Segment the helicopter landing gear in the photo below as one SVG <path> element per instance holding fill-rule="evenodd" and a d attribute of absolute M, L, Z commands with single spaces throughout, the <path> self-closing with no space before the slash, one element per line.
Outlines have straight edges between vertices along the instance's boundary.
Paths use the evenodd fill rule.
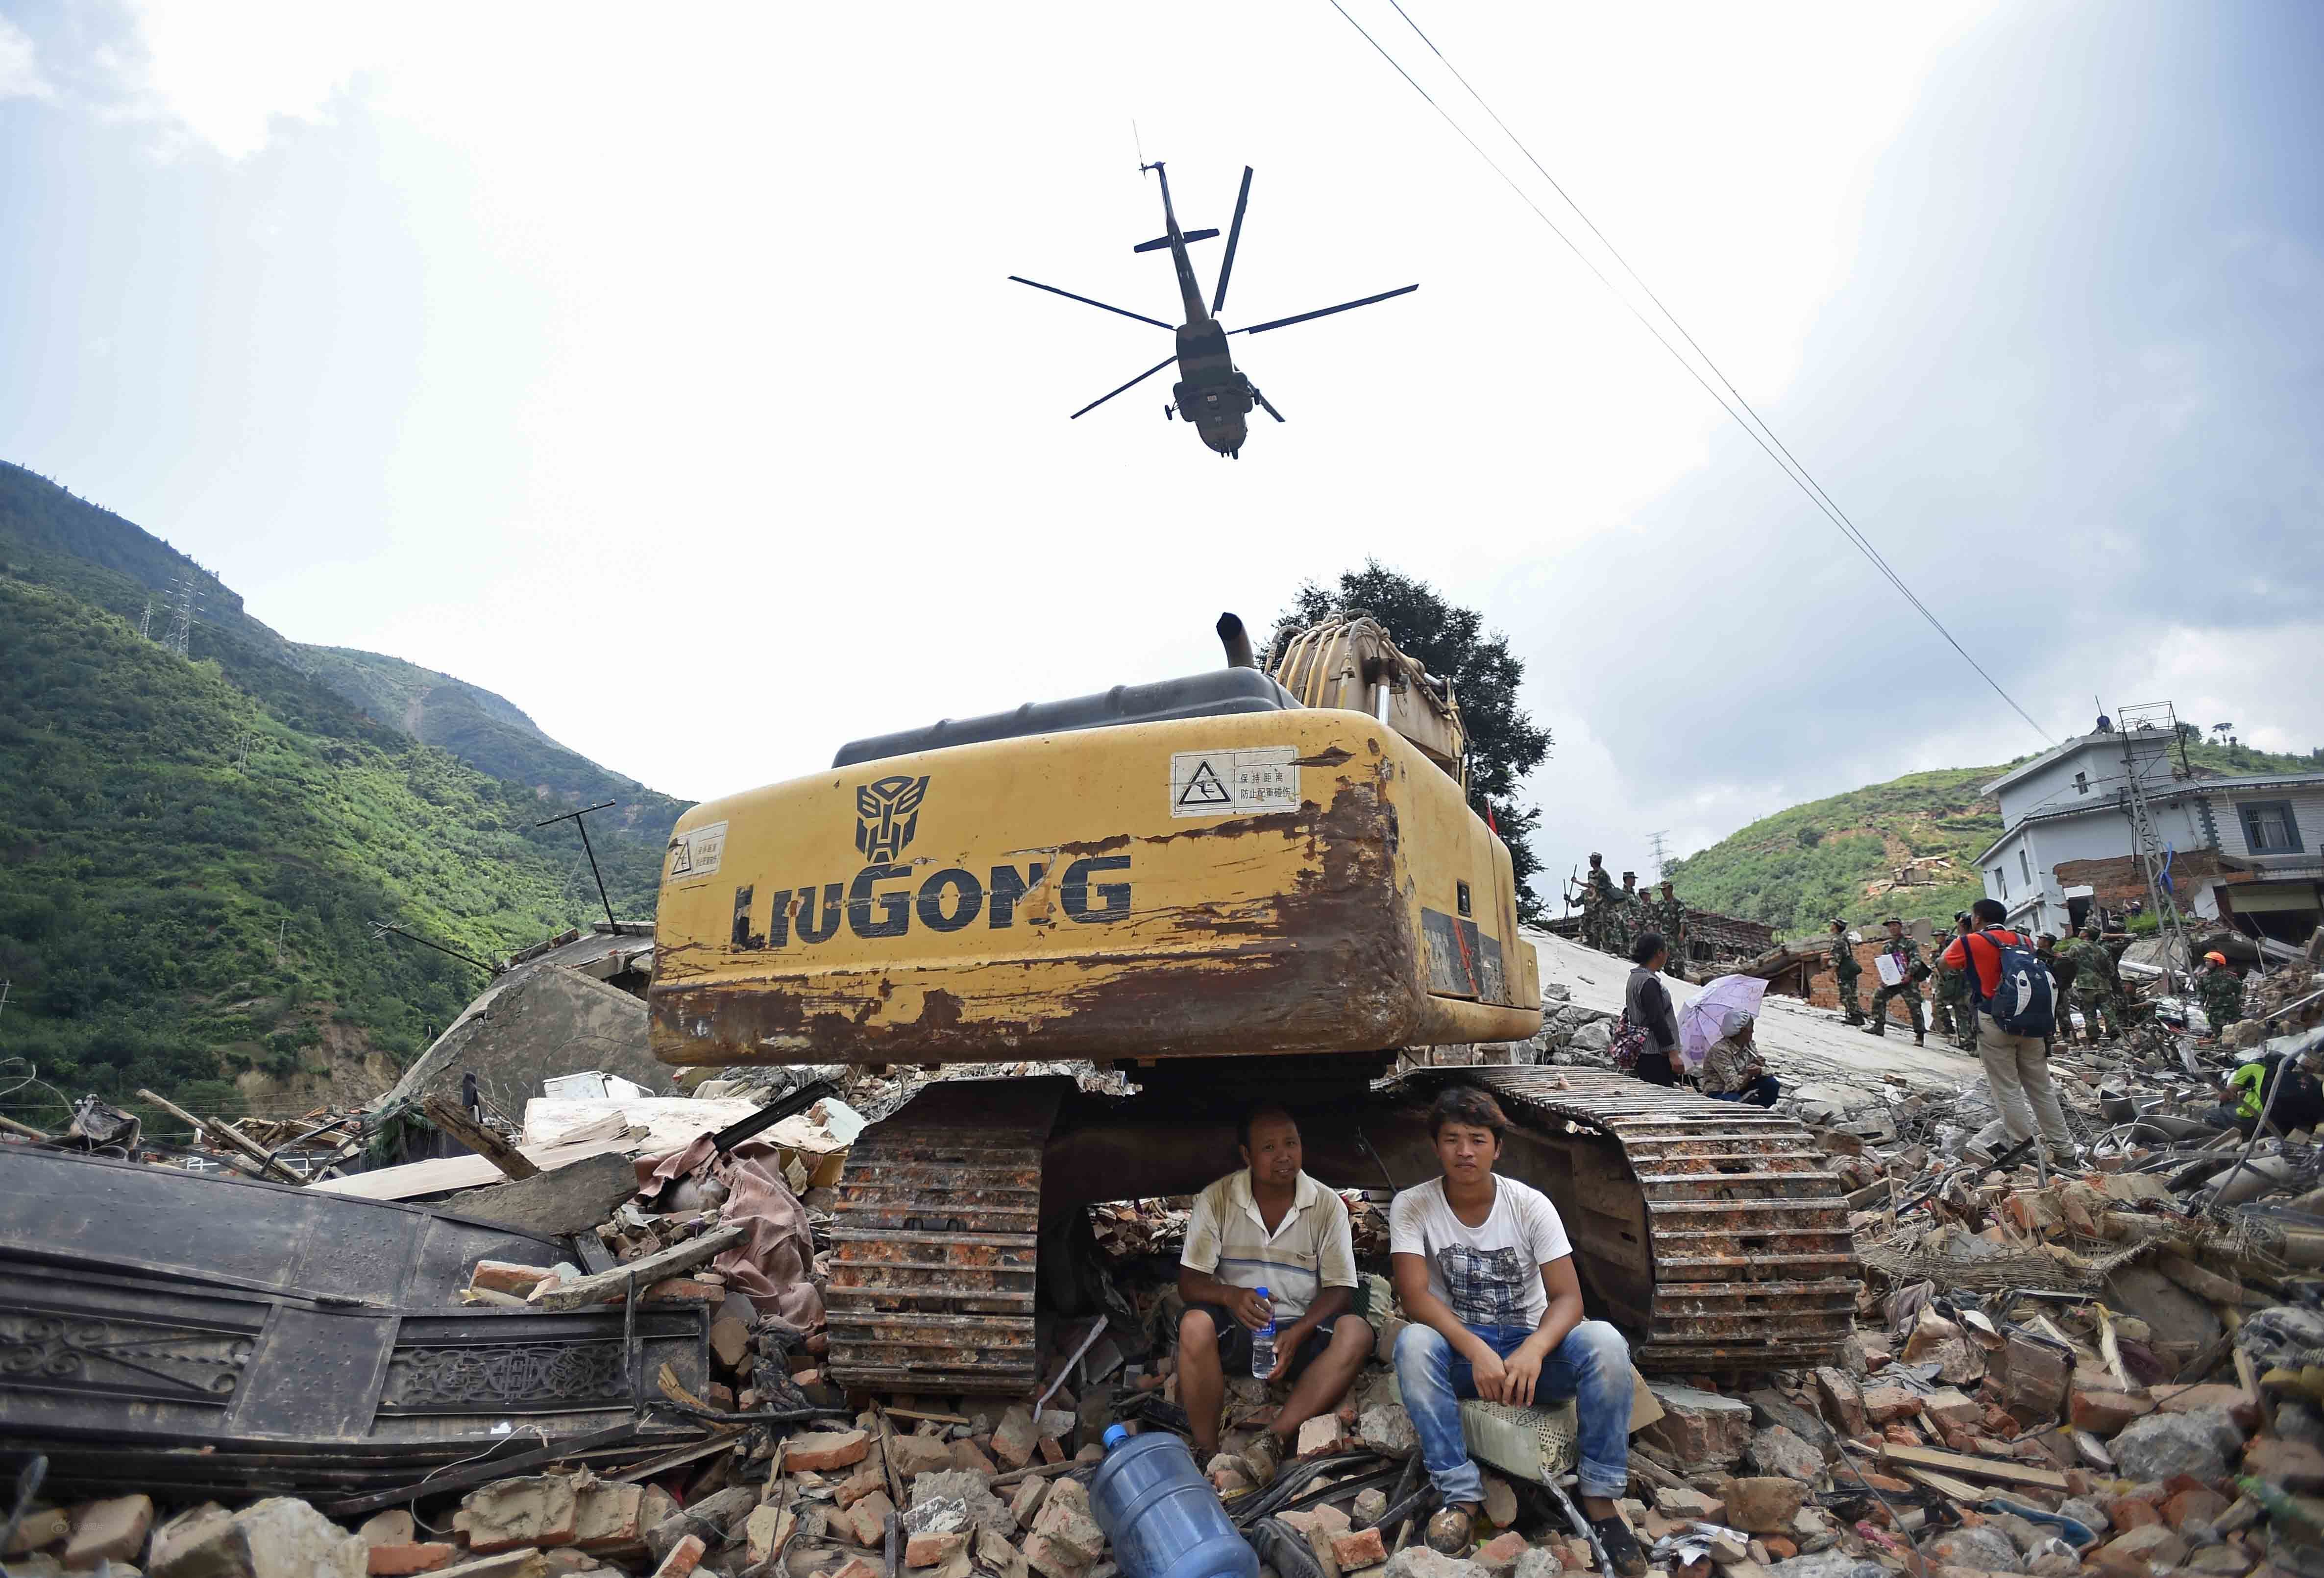
<path fill-rule="evenodd" d="M 1166 402 L 1164 409 L 1166 421 L 1175 419 L 1176 412 L 1175 406 Z"/>

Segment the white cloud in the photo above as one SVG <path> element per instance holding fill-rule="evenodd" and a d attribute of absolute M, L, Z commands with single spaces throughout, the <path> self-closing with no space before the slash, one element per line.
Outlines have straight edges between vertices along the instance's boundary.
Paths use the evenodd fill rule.
<path fill-rule="evenodd" d="M 0 101 L 12 98 L 54 99 L 55 90 L 40 70 L 33 39 L 5 18 L 0 16 Z"/>
<path fill-rule="evenodd" d="M 1553 872 L 1591 844 L 1641 870 L 1650 831 L 1688 851 L 1781 806 L 1920 768 L 1998 760 L 2038 743 L 1896 601 L 1643 332 L 1328 8 L 1187 5 L 1180 28 L 1126 8 L 687 8 L 641 29 L 628 9 L 141 4 L 122 79 L 147 114 L 234 162 L 212 187 L 216 253 L 176 323 L 213 359 L 183 378 L 231 439 L 210 449 L 97 412 L 83 449 L 23 457 L 110 490 L 127 431 L 160 481 L 122 504 L 219 566 L 259 614 L 300 637 L 387 650 L 504 692 L 575 747 L 675 793 L 715 794 L 809 769 L 852 735 L 1208 666 L 1220 607 L 1263 622 L 1299 582 L 1376 557 L 1485 612 L 1531 666 L 1528 700 L 1560 740 L 1536 788 Z M 2286 476 L 2318 345 L 2314 255 L 2263 226 L 2181 250 L 2175 223 L 2109 245 L 2104 171 L 2052 158 L 2062 135 L 2009 117 L 2072 110 L 2012 70 L 2090 14 L 1704 6 L 1447 8 L 1423 22 L 1949 621 L 1997 652 L 2003 678 L 2055 732 L 2088 710 L 2087 691 L 2247 698 L 2220 714 L 2301 743 L 2308 721 L 2259 649 L 2211 640 L 2237 614 L 2178 545 L 2208 533 L 2288 604 L 2311 585 L 2234 532 L 2304 495 Z M 1130 171 L 1133 115 L 1194 224 L 1222 224 L 1243 162 L 1259 167 L 1229 318 L 1293 311 L 1419 279 L 1416 297 L 1239 346 L 1286 415 L 1231 466 L 1156 420 L 1167 383 L 1067 425 L 1064 413 L 1156 359 L 1144 328 L 1005 283 L 1014 272 L 1148 311 L 1168 303 L 1167 268 L 1127 248 L 1156 229 L 1156 194 Z M 562 656 L 603 640 L 652 657 L 652 688 L 621 701 L 559 678 Z M 2034 545 L 2027 601 L 2003 607 L 1978 587 L 1977 558 Z M 2143 101 L 2070 40 L 2042 68 L 2089 67 L 2093 106 L 2134 123 Z M 1351 5 L 1434 88 L 1434 62 L 1381 0 Z M 2111 318 L 2121 257 L 2181 275 Z M 2188 632 L 2153 642 L 2158 609 Z"/>
<path fill-rule="evenodd" d="M 110 63 L 140 113 L 180 129 L 230 160 L 243 160 L 266 147 L 280 121 L 313 124 L 327 120 L 330 106 L 361 70 L 392 60 L 423 9 L 313 3 L 309 0 L 206 0 L 198 5 L 170 0 L 133 0 L 134 37 L 127 48 L 115 51 Z"/>

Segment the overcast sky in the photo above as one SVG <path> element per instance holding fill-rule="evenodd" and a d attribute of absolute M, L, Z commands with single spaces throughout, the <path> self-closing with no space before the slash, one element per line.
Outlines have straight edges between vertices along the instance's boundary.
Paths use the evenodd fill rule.
<path fill-rule="evenodd" d="M 0 4 L 0 453 L 133 518 L 212 568 L 286 635 L 390 652 L 498 690 L 575 748 L 669 792 L 701 798 L 816 769 L 848 737 L 1212 667 L 1222 606 L 1262 627 L 1299 583 L 1375 557 L 1480 608 L 1528 663 L 1527 702 L 1558 743 L 1533 782 L 1553 871 L 1591 846 L 1644 872 L 1649 831 L 1689 852 L 1781 806 L 1923 768 L 2001 761 L 2042 745 L 1329 4 L 678 8 Z M 2319 436 L 2324 426 L 2324 7 L 2310 5 L 1491 6 L 1407 0 L 1411 11 L 1921 595 L 2053 736 L 2086 728 L 2095 705 L 2163 698 L 2273 749 L 2324 744 Z M 1164 332 L 1006 282 L 1018 272 L 1166 318 L 1175 305 L 1153 186 L 1137 174 L 1133 118 L 1147 158 L 1167 158 L 1185 223 L 1225 226 L 1241 166 L 1258 168 L 1227 321 L 1268 318 L 1419 281 L 1416 296 L 1237 343 L 1240 362 L 1282 411 L 1230 463 L 1161 417 L 1162 378 L 1071 424 L 1065 414 L 1169 353 Z M 1345 3 L 1572 234 L 1588 236 L 1384 0 Z"/>

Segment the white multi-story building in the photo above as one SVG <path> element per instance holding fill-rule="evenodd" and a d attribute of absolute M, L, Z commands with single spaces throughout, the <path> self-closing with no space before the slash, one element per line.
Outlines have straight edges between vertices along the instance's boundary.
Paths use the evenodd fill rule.
<path fill-rule="evenodd" d="M 2133 773 L 2172 860 L 2177 901 L 2186 914 L 2296 945 L 2314 930 L 2324 899 L 2324 771 L 2195 779 L 2179 770 L 2172 733 L 2161 727 L 2095 732 L 2067 742 L 1984 786 L 1999 800 L 2005 832 L 1978 859 L 1986 893 L 2008 907 L 2012 925 L 2061 935 L 2081 920 L 2092 900 L 2092 888 L 2061 881 L 2057 868 L 2085 861 L 2119 861 L 2135 857 L 2128 791 Z"/>

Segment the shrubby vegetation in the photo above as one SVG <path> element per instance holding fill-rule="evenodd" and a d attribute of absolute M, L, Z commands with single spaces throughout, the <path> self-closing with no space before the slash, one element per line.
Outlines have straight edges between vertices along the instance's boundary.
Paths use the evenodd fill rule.
<path fill-rule="evenodd" d="M 1670 867 L 1670 875 L 1683 897 L 1695 906 L 1768 922 L 1793 939 L 1821 935 L 1834 915 L 1857 922 L 1895 915 L 1928 918 L 1942 926 L 1984 891 L 1974 862 L 2002 833 L 1997 804 L 1979 790 L 2016 763 L 1914 774 L 1781 811 Z M 2190 743 L 2188 761 L 2198 770 L 2230 774 L 2314 770 L 2319 759 Z M 1868 885 L 1893 876 L 1909 856 L 1950 856 L 1958 880 L 1902 888 L 1877 897 L 1866 894 Z"/>
<path fill-rule="evenodd" d="M 0 1020 L 0 1055 L 28 1058 L 49 1084 L 121 1103 L 142 1084 L 205 1112 L 239 1110 L 234 1075 L 253 1069 L 286 1079 L 327 1064 L 326 1046 L 409 1056 L 460 1010 L 485 979 L 475 966 L 394 937 L 374 941 L 373 921 L 386 921 L 488 959 L 586 919 L 596 906 L 571 827 L 533 828 L 569 794 L 598 789 L 572 762 L 591 770 L 621 799 L 629 826 L 592 827 L 617 913 L 650 916 L 664 838 L 682 804 L 641 790 L 532 733 L 556 775 L 505 781 L 369 714 L 295 665 L 299 650 L 239 613 L 238 600 L 194 625 L 189 660 L 136 633 L 149 591 L 138 577 L 179 572 L 189 563 L 142 532 L 14 467 L 0 467 L 0 979 L 11 983 Z M 32 1084 L 8 1099 L 12 1108 L 51 1098 Z M 12 1112 L 53 1127 L 62 1112 Z"/>

